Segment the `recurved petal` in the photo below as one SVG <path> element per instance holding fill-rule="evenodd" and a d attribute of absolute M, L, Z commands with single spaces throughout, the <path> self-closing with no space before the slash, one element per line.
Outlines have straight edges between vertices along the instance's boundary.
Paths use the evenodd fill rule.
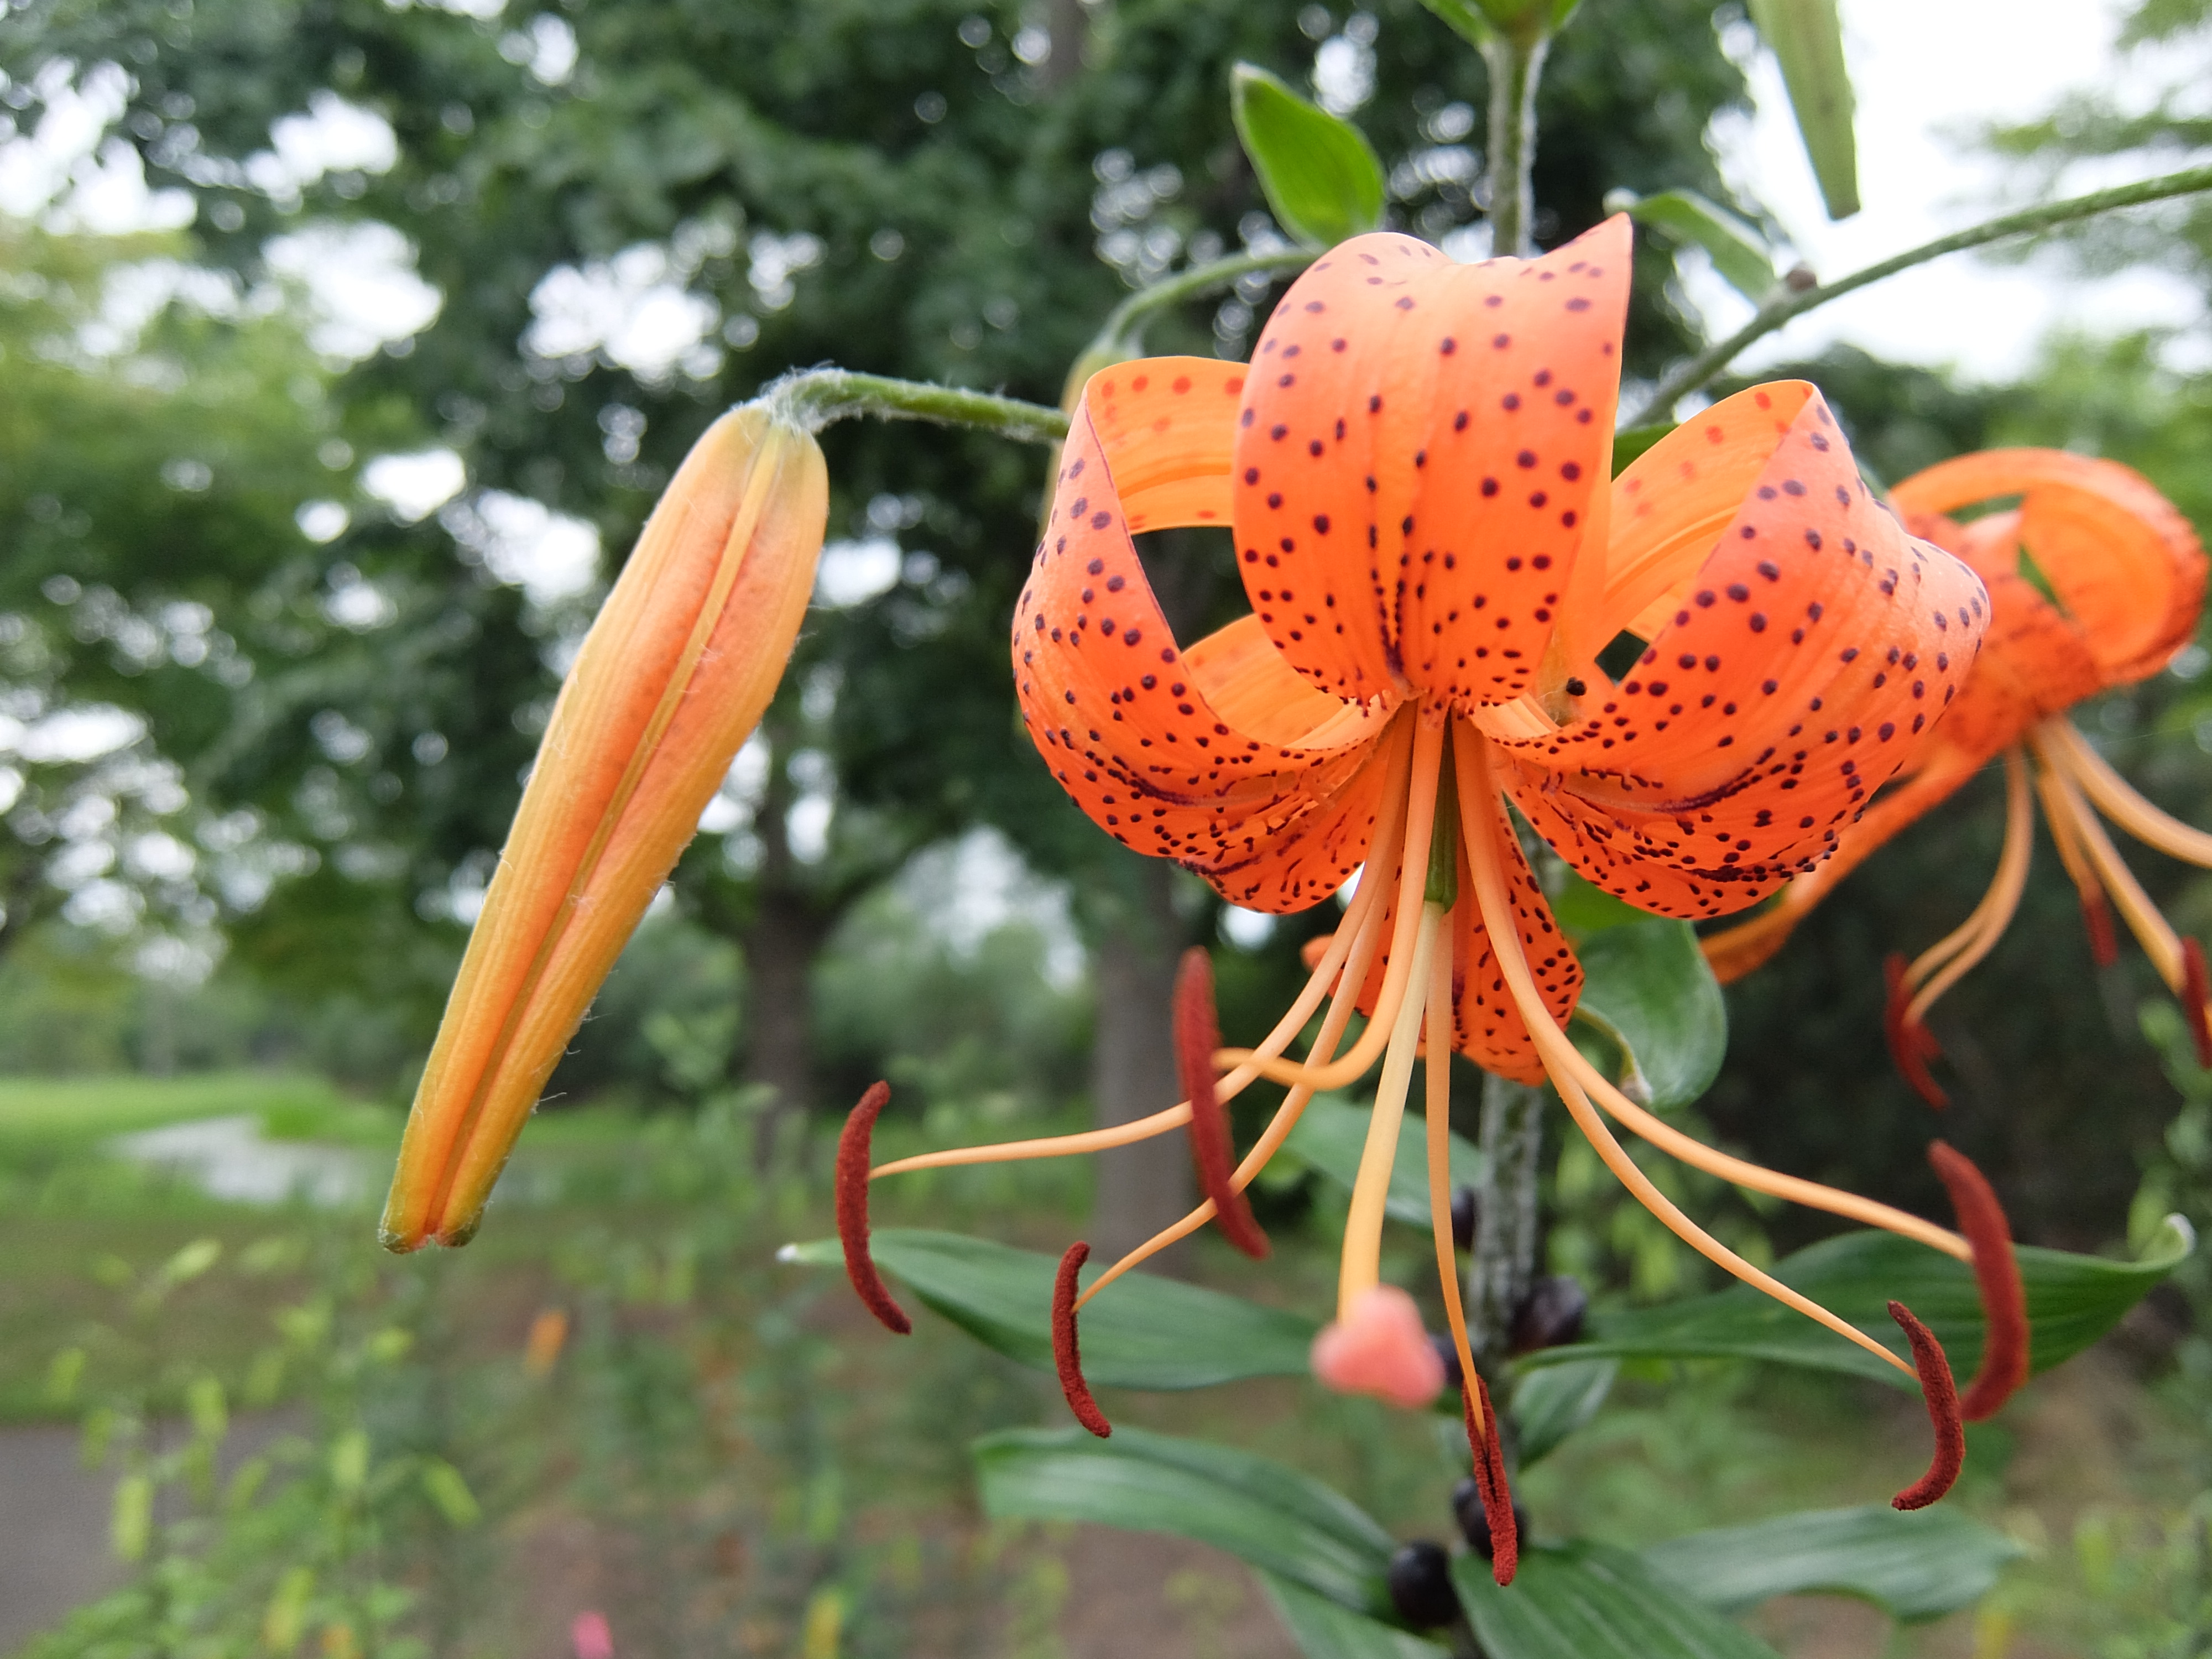
<path fill-rule="evenodd" d="M 1629 223 L 1616 217 L 1541 259 L 1457 266 L 1431 246 L 1392 233 L 1353 238 L 1314 264 L 1279 304 L 1255 354 L 1236 435 L 1233 481 L 1239 571 L 1271 637 L 1299 672 L 1340 697 L 1362 700 L 1409 687 L 1440 692 L 1468 708 L 1512 700 L 1534 684 L 1607 479 L 1630 269 Z"/>
<path fill-rule="evenodd" d="M 1102 829 L 1141 853 L 1171 858 L 1211 879 L 1236 902 L 1252 908 L 1301 909 L 1334 891 L 1364 857 L 1379 776 L 1367 771 L 1374 740 L 1386 726 L 1385 711 L 1346 705 L 1299 678 L 1249 618 L 1183 651 L 1174 640 L 1135 550 L 1131 532 L 1212 522 L 1225 510 L 1225 463 L 1244 368 L 1204 358 L 1138 360 L 1101 373 L 1089 385 L 1064 452 L 1043 540 L 1017 609 L 1012 641 L 1018 697 L 1030 735 L 1063 787 Z"/>
<path fill-rule="evenodd" d="M 1893 514 L 1869 495 L 1823 401 L 1811 387 L 1791 382 L 1741 393 L 1757 419 L 1787 428 L 1756 443 L 1700 416 L 1649 452 L 1617 482 L 1615 522 L 1633 535 L 1638 496 L 1711 455 L 1718 471 L 1692 481 L 1704 498 L 1737 491 L 1739 504 L 1715 541 L 1705 541 L 1710 519 L 1683 508 L 1637 580 L 1656 586 L 1652 565 L 1678 574 L 1636 614 L 1650 643 L 1618 686 L 1600 685 L 1581 700 L 1581 718 L 1548 735 L 1499 737 L 1516 763 L 1508 785 L 1538 830 L 1590 879 L 1645 908 L 1696 919 L 1741 910 L 1826 854 L 1880 786 L 1905 765 L 1965 678 L 1987 619 L 1982 584 L 1958 559 L 1909 535 Z"/>
<path fill-rule="evenodd" d="M 827 474 L 813 438 L 751 406 L 725 415 L 700 440 L 670 483 L 583 645 L 560 696 L 465 957 L 410 1115 L 384 1222 L 384 1241 L 393 1249 L 465 1242 L 542 1087 L 622 947 L 696 829 L 699 817 L 780 681 L 810 594 L 827 516 Z"/>
<path fill-rule="evenodd" d="M 2055 592 L 2109 686 L 2134 682 L 2161 667 L 2193 634 L 2204 595 L 2207 563 L 2196 534 L 2180 514 L 2142 476 L 2115 462 L 2050 449 L 2022 447 L 1978 452 L 1937 465 L 1898 485 L 1892 498 L 1906 514 L 1948 513 L 1976 502 L 2020 495 L 2020 542 Z"/>

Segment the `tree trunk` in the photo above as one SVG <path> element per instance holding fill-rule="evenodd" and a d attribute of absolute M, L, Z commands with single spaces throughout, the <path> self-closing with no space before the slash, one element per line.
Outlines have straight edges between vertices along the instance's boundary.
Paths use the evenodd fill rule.
<path fill-rule="evenodd" d="M 1096 932 L 1094 976 L 1097 1011 L 1091 1079 L 1096 1123 L 1105 1128 L 1160 1111 L 1181 1097 L 1173 1046 L 1171 1001 L 1176 970 L 1185 931 L 1171 904 L 1173 868 L 1164 860 L 1132 857 L 1118 886 L 1124 902 L 1104 907 Z M 1187 1136 L 1178 1132 L 1104 1153 L 1098 1159 L 1091 1242 L 1096 1253 L 1109 1262 L 1187 1213 L 1196 1200 Z M 1178 1273 L 1185 1270 L 1187 1246 L 1179 1244 L 1152 1260 L 1152 1269 Z"/>
<path fill-rule="evenodd" d="M 783 743 L 774 735 L 768 781 L 753 826 L 763 849 L 750 911 L 738 935 L 745 968 L 746 1015 L 738 1076 L 744 1083 L 765 1086 L 770 1092 L 756 1121 L 755 1163 L 764 1171 L 773 1164 L 783 1124 L 803 1117 L 817 1101 L 812 1069 L 811 969 L 834 921 L 805 888 L 789 846 L 786 818 L 793 799 Z"/>

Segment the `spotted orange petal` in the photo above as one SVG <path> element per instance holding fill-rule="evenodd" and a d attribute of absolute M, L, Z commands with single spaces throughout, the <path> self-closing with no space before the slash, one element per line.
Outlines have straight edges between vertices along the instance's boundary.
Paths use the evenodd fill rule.
<path fill-rule="evenodd" d="M 1468 708 L 1510 700 L 1534 684 L 1595 513 L 1602 517 L 1631 260 L 1629 222 L 1618 216 L 1541 259 L 1456 265 L 1433 246 L 1391 233 L 1353 238 L 1316 262 L 1284 295 L 1256 349 L 1235 441 L 1232 486 L 1239 568 L 1256 612 L 1285 658 L 1317 686 L 1350 701 L 1431 690 Z"/>
<path fill-rule="evenodd" d="M 1267 909 L 1302 908 L 1336 889 L 1364 856 L 1380 775 L 1368 767 L 1384 718 L 1322 695 L 1290 670 L 1250 625 L 1235 625 L 1184 653 L 1173 639 L 1137 556 L 1132 532 L 1217 521 L 1226 509 L 1226 456 L 1245 369 L 1213 360 L 1172 357 L 1122 364 L 1092 379 L 1066 447 L 1046 532 L 1015 616 L 1013 647 L 1023 717 L 1059 781 L 1102 829 L 1141 853 L 1172 858 L 1214 880 L 1241 905 Z"/>
<path fill-rule="evenodd" d="M 1955 558 L 1910 536 L 1893 514 L 1869 495 L 1821 398 L 1802 382 L 1754 388 L 1686 424 L 1638 459 L 1614 486 L 1622 590 L 1608 595 L 1618 612 L 1631 606 L 1650 643 L 1619 684 L 1582 697 L 1579 719 L 1549 733 L 1493 734 L 1515 763 L 1508 786 L 1535 828 L 1589 878 L 1645 909 L 1697 919 L 1744 908 L 1827 854 L 1874 793 L 1912 757 L 1917 739 L 1957 693 L 1987 620 L 1987 600 L 1978 578 Z M 1637 507 L 1663 489 L 1672 496 L 1656 526 Z M 1710 541 L 1714 521 L 1731 496 L 1738 504 Z"/>
<path fill-rule="evenodd" d="M 2019 539 L 2051 586 L 2109 686 L 2131 683 L 2160 669 L 2193 634 L 2204 595 L 2207 562 L 2188 521 L 2142 476 L 2115 462 L 2051 449 L 2011 448 L 1980 452 L 1940 464 L 1903 482 L 1893 494 L 1900 513 L 1948 514 L 1970 504 L 2020 495 Z"/>

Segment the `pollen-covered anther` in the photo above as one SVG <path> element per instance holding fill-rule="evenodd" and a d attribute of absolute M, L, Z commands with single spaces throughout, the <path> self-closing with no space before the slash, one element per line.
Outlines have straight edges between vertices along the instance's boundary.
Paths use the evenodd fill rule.
<path fill-rule="evenodd" d="M 2026 1380 L 2029 1370 L 2029 1328 L 2024 1288 L 2007 1218 L 1990 1182 L 1970 1159 L 1940 1139 L 1929 1146 L 1929 1160 L 1948 1190 L 1962 1232 L 1972 1246 L 1972 1262 L 1985 1322 L 1984 1346 L 1978 1370 L 1960 1401 L 1964 1421 L 1981 1421 L 1992 1415 Z"/>
<path fill-rule="evenodd" d="M 1488 1526 L 1493 1579 L 1501 1587 L 1511 1584 L 1517 1570 L 1518 1525 L 1505 1467 L 1496 1415 L 1486 1382 L 1479 1374 L 1462 1384 L 1462 1412 L 1473 1459 L 1473 1472 Z M 1481 1423 L 1476 1421 L 1476 1403 L 1480 1400 Z"/>
<path fill-rule="evenodd" d="M 1408 1410 L 1426 1407 L 1445 1386 L 1443 1363 L 1429 1339 L 1413 1297 L 1397 1286 L 1380 1285 L 1359 1292 L 1344 1317 L 1326 1326 L 1316 1337 L 1311 1352 L 1311 1366 L 1317 1381 L 1338 1393 L 1370 1395 Z"/>
<path fill-rule="evenodd" d="M 1942 1054 L 1941 1046 L 1924 1025 L 1911 1017 L 1910 1006 L 1914 993 L 1906 975 L 1906 960 L 1901 952 L 1891 952 L 1885 960 L 1884 970 L 1887 991 L 1884 1015 L 1884 1032 L 1894 1065 L 1904 1077 L 1932 1108 L 1943 1110 L 1948 1104 L 1948 1094 L 1936 1083 L 1926 1063 Z"/>
<path fill-rule="evenodd" d="M 1958 1393 L 1948 1359 L 1936 1337 L 1899 1301 L 1890 1300 L 1887 1311 L 1907 1336 L 1935 1433 L 1935 1448 L 1929 1468 L 1920 1480 L 1894 1496 L 1892 1506 L 1902 1511 L 1926 1507 L 1941 1499 L 1954 1483 L 1963 1464 L 1965 1437 Z"/>
<path fill-rule="evenodd" d="M 1096 1403 L 1083 1374 L 1079 1347 L 1076 1306 L 1080 1270 L 1090 1256 L 1090 1246 L 1079 1240 L 1065 1251 L 1056 1274 L 1051 1318 L 1054 1364 L 1065 1398 L 1073 1413 L 1086 1430 L 1102 1438 L 1111 1435 L 1111 1425 Z"/>
<path fill-rule="evenodd" d="M 1173 1025 L 1180 1080 L 1190 1109 L 1189 1139 L 1194 1166 L 1204 1194 L 1213 1202 L 1220 1231 L 1238 1249 L 1256 1260 L 1269 1255 L 1268 1241 L 1253 1216 L 1243 1194 L 1232 1182 L 1233 1158 L 1227 1118 L 1217 1092 L 1212 1056 L 1219 1044 L 1209 954 L 1202 948 L 1193 947 L 1183 957 L 1174 992 Z"/>
<path fill-rule="evenodd" d="M 2100 969 L 2110 969 L 2118 961 L 2118 945 L 2110 905 L 2102 890 L 2085 890 L 2081 893 L 2081 907 L 2085 930 L 2088 938 L 2094 963 Z"/>
<path fill-rule="evenodd" d="M 879 1114 L 890 1098 L 888 1084 L 880 1080 L 869 1087 L 849 1115 L 840 1136 L 835 1180 L 836 1218 L 848 1277 L 861 1301 L 885 1327 L 898 1334 L 910 1334 L 911 1320 L 891 1296 L 873 1263 L 869 1248 L 870 1229 L 868 1193 L 872 1129 Z"/>
<path fill-rule="evenodd" d="M 2193 1039 L 2197 1060 L 2201 1068 L 2212 1068 L 2212 1023 L 2208 1023 L 2208 998 L 2212 998 L 2212 982 L 2208 982 L 2206 958 L 2200 943 L 2193 938 L 2183 938 L 2182 949 L 2185 983 L 2183 992 L 2184 1012 Z"/>

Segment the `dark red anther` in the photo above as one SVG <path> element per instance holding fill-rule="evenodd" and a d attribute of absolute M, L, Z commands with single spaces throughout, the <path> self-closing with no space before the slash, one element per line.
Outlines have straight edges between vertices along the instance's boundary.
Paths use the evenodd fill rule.
<path fill-rule="evenodd" d="M 2203 948 L 2193 937 L 2182 939 L 2185 979 L 2183 1009 L 2193 1038 L 2197 1060 L 2200 1068 L 2212 1069 L 2212 1024 L 2208 1024 L 2207 1001 L 2212 999 L 2212 982 L 2208 982 L 2207 965 Z"/>
<path fill-rule="evenodd" d="M 2080 901 L 2083 921 L 2095 965 L 2100 969 L 2111 968 L 2118 959 L 2118 942 L 2109 902 L 2101 890 L 2094 889 L 2081 892 Z"/>
<path fill-rule="evenodd" d="M 1095 1401 L 1082 1372 L 1078 1339 L 1076 1309 L 1079 1272 L 1091 1253 L 1087 1243 L 1079 1241 L 1069 1247 L 1060 1261 L 1055 1282 L 1051 1321 L 1055 1366 L 1066 1401 L 1080 1424 L 1097 1437 L 1108 1437 L 1112 1426 Z"/>
<path fill-rule="evenodd" d="M 1961 1418 L 1969 1423 L 1990 1418 L 2027 1379 L 2029 1369 L 2029 1328 L 2023 1285 L 2007 1218 L 1990 1183 L 1972 1161 L 1940 1139 L 1930 1144 L 1929 1160 L 1948 1191 L 1960 1228 L 1972 1247 L 1974 1270 L 1985 1322 L 1984 1346 L 1979 1368 L 1960 1402 Z"/>
<path fill-rule="evenodd" d="M 1472 1471 L 1489 1525 L 1493 1579 L 1501 1587 L 1510 1584 L 1517 1571 L 1517 1523 L 1505 1467 L 1498 1422 L 1486 1382 L 1479 1374 L 1462 1383 L 1463 1416 L 1472 1455 Z M 1475 1408 L 1478 1396 L 1487 1434 L 1479 1427 Z"/>
<path fill-rule="evenodd" d="M 1173 1026 L 1179 1079 L 1190 1107 L 1189 1142 L 1201 1189 L 1215 1206 L 1217 1224 L 1231 1243 L 1251 1258 L 1264 1259 L 1270 1251 L 1267 1239 L 1252 1215 L 1243 1194 L 1232 1186 L 1231 1143 L 1226 1115 L 1216 1095 L 1212 1055 L 1219 1045 L 1210 958 L 1204 948 L 1192 947 L 1182 957 L 1174 993 Z"/>
<path fill-rule="evenodd" d="M 1934 1504 L 1949 1491 L 1962 1467 L 1966 1439 L 1956 1387 L 1945 1352 L 1931 1332 L 1900 1302 L 1891 1300 L 1887 1310 L 1908 1338 L 1935 1432 L 1936 1445 L 1929 1469 L 1920 1480 L 1893 1498 L 1893 1507 L 1904 1511 Z"/>
<path fill-rule="evenodd" d="M 890 1098 L 888 1084 L 880 1080 L 868 1089 L 849 1115 L 841 1133 L 836 1167 L 836 1210 L 848 1277 L 860 1300 L 884 1325 L 899 1335 L 911 1333 L 911 1321 L 891 1296 L 874 1265 L 869 1249 L 870 1228 L 868 1195 L 872 1135 L 875 1121 Z"/>
<path fill-rule="evenodd" d="M 1925 1062 L 1941 1054 L 1941 1047 L 1925 1026 L 1907 1018 L 1912 994 L 1905 982 L 1906 960 L 1901 953 L 1893 952 L 1885 959 L 1884 970 L 1887 993 L 1884 1013 L 1884 1032 L 1892 1057 L 1899 1072 L 1936 1110 L 1948 1107 L 1948 1095 L 1933 1079 Z"/>

